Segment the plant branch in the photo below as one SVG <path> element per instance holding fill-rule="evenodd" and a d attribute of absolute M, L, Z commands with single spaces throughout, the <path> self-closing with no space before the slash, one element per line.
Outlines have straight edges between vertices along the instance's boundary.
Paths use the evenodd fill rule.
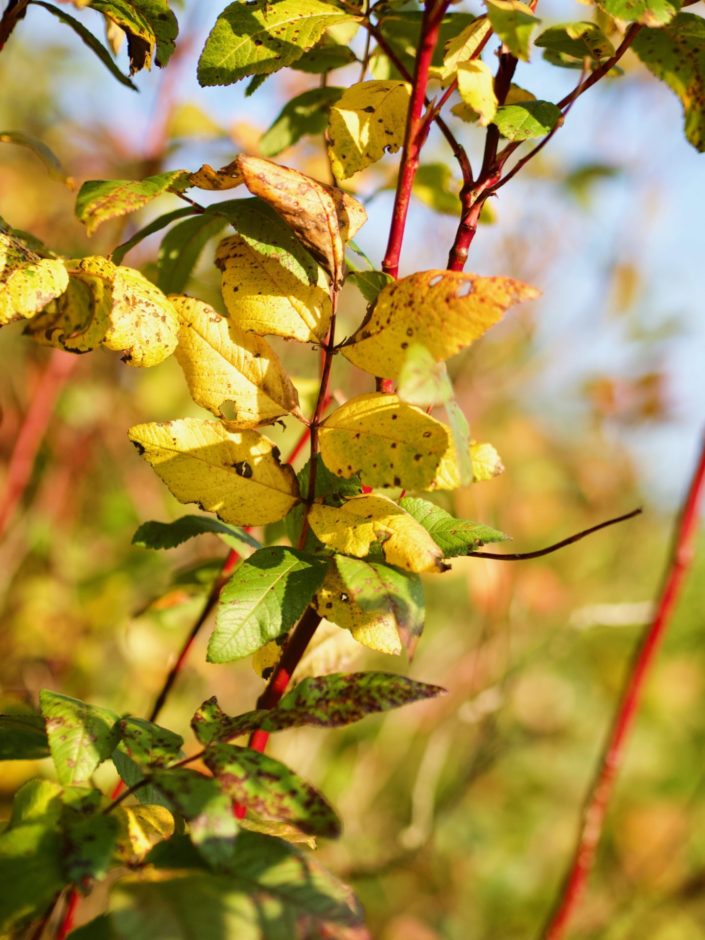
<path fill-rule="evenodd" d="M 17 24 L 25 15 L 29 0 L 9 0 L 6 8 L 0 20 L 0 50 L 2 50 Z"/>
<path fill-rule="evenodd" d="M 441 21 L 450 0 L 427 0 L 424 9 L 417 53 L 400 166 L 387 248 L 382 265 L 383 271 L 395 278 L 398 274 L 399 262 L 414 179 L 418 168 L 421 150 L 428 134 L 430 123 L 422 121 L 422 116 L 432 59 L 438 40 Z"/>
<path fill-rule="evenodd" d="M 638 508 L 625 514 L 609 519 L 584 530 L 578 532 L 558 542 L 544 548 L 528 552 L 507 554 L 479 551 L 470 553 L 470 557 L 486 558 L 503 561 L 520 561 L 540 557 L 553 553 L 590 535 L 597 531 L 635 517 L 642 513 L 642 509 Z"/>
<path fill-rule="evenodd" d="M 637 715 L 643 688 L 661 641 L 672 619 L 681 587 L 694 556 L 695 542 L 699 521 L 699 510 L 705 494 L 705 440 L 682 507 L 653 620 L 646 626 L 629 668 L 606 742 L 599 760 L 596 773 L 585 802 L 575 849 L 556 904 L 541 935 L 544 940 L 560 940 L 564 935 L 587 881 L 601 836 L 608 807 L 628 739 Z"/>

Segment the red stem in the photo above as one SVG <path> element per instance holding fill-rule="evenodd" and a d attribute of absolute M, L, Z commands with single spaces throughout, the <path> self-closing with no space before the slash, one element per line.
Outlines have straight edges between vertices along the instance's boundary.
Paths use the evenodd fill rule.
<path fill-rule="evenodd" d="M 387 249 L 382 265 L 383 271 L 396 279 L 398 275 L 399 262 L 413 184 L 418 167 L 421 150 L 428 134 L 430 122 L 421 121 L 432 59 L 438 40 L 440 25 L 448 5 L 447 0 L 441 0 L 437 3 L 427 0 L 424 10 L 414 72 L 411 97 L 407 117 L 404 142 Z"/>
<path fill-rule="evenodd" d="M 644 685 L 660 643 L 671 621 L 681 587 L 694 556 L 694 546 L 699 520 L 699 510 L 705 489 L 705 440 L 680 516 L 654 618 L 646 628 L 635 653 L 632 666 L 628 673 L 607 740 L 598 764 L 598 768 L 583 809 L 580 828 L 574 853 L 557 902 L 541 936 L 546 940 L 558 940 L 563 937 L 583 891 L 592 867 L 618 770 L 622 762 L 625 746 L 637 714 Z"/>
<path fill-rule="evenodd" d="M 66 903 L 66 907 L 56 933 L 56 940 L 65 940 L 73 927 L 79 899 L 77 888 L 72 888 L 67 895 Z"/>
<path fill-rule="evenodd" d="M 37 386 L 33 392 L 31 403 L 22 424 L 9 462 L 5 492 L 0 502 L 0 536 L 4 532 L 31 478 L 37 453 L 48 428 L 58 396 L 77 363 L 77 358 L 61 350 L 53 350 Z"/>

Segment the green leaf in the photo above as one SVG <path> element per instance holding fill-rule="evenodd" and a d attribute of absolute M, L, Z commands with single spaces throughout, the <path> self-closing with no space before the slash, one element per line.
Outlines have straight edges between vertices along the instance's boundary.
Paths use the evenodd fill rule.
<path fill-rule="evenodd" d="M 516 58 L 528 61 L 532 33 L 540 21 L 534 14 L 528 5 L 517 0 L 486 0 L 487 14 L 493 30 Z"/>
<path fill-rule="evenodd" d="M 189 205 L 160 216 L 139 230 L 129 239 L 115 248 L 110 257 L 114 263 L 120 265 L 129 251 L 146 238 L 162 229 L 173 222 L 194 214 L 198 211 Z"/>
<path fill-rule="evenodd" d="M 41 710 L 45 720 L 50 749 L 59 780 L 63 785 L 79 785 L 88 782 L 91 775 L 102 762 L 110 757 L 119 740 L 118 716 L 108 709 L 100 708 L 50 690 L 42 690 L 40 697 Z"/>
<path fill-rule="evenodd" d="M 501 532 L 483 524 L 455 518 L 440 507 L 426 500 L 410 497 L 405 497 L 400 500 L 400 505 L 426 529 L 443 552 L 443 557 L 448 558 L 470 554 L 482 545 L 489 543 L 507 541 L 509 537 Z"/>
<path fill-rule="evenodd" d="M 502 136 L 511 141 L 520 141 L 533 138 L 543 137 L 555 128 L 558 123 L 562 121 L 562 113 L 558 107 L 550 102 L 537 100 L 524 102 L 520 104 L 508 105 L 498 108 L 493 121 Z"/>
<path fill-rule="evenodd" d="M 435 211 L 456 217 L 460 215 L 461 206 L 459 195 L 459 185 L 455 179 L 449 166 L 444 163 L 432 163 L 422 165 L 417 172 L 413 186 L 413 193 L 421 201 Z"/>
<path fill-rule="evenodd" d="M 33 0 L 33 5 L 37 5 L 46 9 L 62 22 L 72 28 L 83 42 L 100 60 L 114 77 L 122 84 L 133 90 L 137 89 L 133 82 L 117 68 L 109 52 L 82 23 L 58 7 L 43 0 Z"/>
<path fill-rule="evenodd" d="M 169 523 L 150 521 L 142 524 L 135 533 L 131 543 L 149 549 L 172 549 L 190 539 L 206 533 L 218 535 L 226 545 L 235 550 L 240 550 L 244 547 L 257 549 L 261 545 L 256 539 L 241 529 L 207 516 L 186 515 Z"/>
<path fill-rule="evenodd" d="M 597 25 L 590 22 L 573 22 L 554 26 L 542 32 L 535 42 L 536 46 L 544 49 L 544 58 L 552 64 L 562 67 L 582 69 L 587 58 L 594 68 L 614 53 L 614 46 Z"/>
<path fill-rule="evenodd" d="M 390 565 L 337 555 L 335 559 L 338 572 L 348 592 L 351 601 L 368 613 L 382 612 L 392 617 L 400 637 L 409 655 L 413 655 L 416 644 L 423 630 L 425 618 L 423 587 L 418 575 Z M 329 613 L 325 609 L 318 611 L 328 618 Z M 330 618 L 336 623 L 332 610 Z"/>
<path fill-rule="evenodd" d="M 156 771 L 151 777 L 153 785 L 166 796 L 189 823 L 189 831 L 192 841 L 208 864 L 217 869 L 227 864 L 232 858 L 238 826 L 232 811 L 231 802 L 214 779 L 187 768 L 173 768 Z"/>
<path fill-rule="evenodd" d="M 294 549 L 275 546 L 259 550 L 240 565 L 221 592 L 215 629 L 209 641 L 207 658 L 210 663 L 225 663 L 250 655 L 267 643 L 289 630 L 304 612 L 323 579 L 328 560 L 306 555 Z"/>
<path fill-rule="evenodd" d="M 113 931 L 111 921 L 107 914 L 103 914 L 85 924 L 71 931 L 71 940 L 115 940 L 115 934 Z"/>
<path fill-rule="evenodd" d="M 0 714 L 0 761 L 13 760 L 35 760 L 50 756 L 49 745 L 43 718 L 37 714 L 20 712 L 15 714 Z"/>
<path fill-rule="evenodd" d="M 357 476 L 346 479 L 337 476 L 329 471 L 318 454 L 316 458 L 316 475 L 315 498 L 320 499 L 327 505 L 338 506 L 346 499 L 356 496 L 361 492 L 361 483 Z M 286 532 L 292 545 L 298 544 L 306 508 L 300 503 L 292 509 L 285 519 Z M 297 475 L 301 494 L 308 494 L 311 461 L 309 459 Z M 318 541 L 309 529 L 307 543 L 303 548 L 311 551 L 311 545 L 320 546 Z"/>
<path fill-rule="evenodd" d="M 298 71 L 313 74 L 319 74 L 326 73 L 358 61 L 357 57 L 352 49 L 347 45 L 332 41 L 329 36 L 324 36 L 322 40 L 313 48 L 304 54 L 293 63 L 291 67 Z"/>
<path fill-rule="evenodd" d="M 66 880 L 80 887 L 84 879 L 101 878 L 105 877 L 110 869 L 119 831 L 119 822 L 114 816 L 98 812 L 88 816 L 67 807 L 62 820 L 62 867 Z"/>
<path fill-rule="evenodd" d="M 24 239 L 0 224 L 0 324 L 6 324 L 18 319 L 33 319 L 48 304 L 66 291 L 69 277 L 63 261 L 43 257 L 29 247 Z"/>
<path fill-rule="evenodd" d="M 62 813 L 63 805 L 61 800 L 63 789 L 52 781 L 37 778 L 33 778 L 24 783 L 16 792 L 13 799 L 11 816 L 7 826 L 8 830 L 27 823 L 58 821 Z"/>
<path fill-rule="evenodd" d="M 272 157 L 292 146 L 304 136 L 324 133 L 328 123 L 328 109 L 343 94 L 343 89 L 329 86 L 311 89 L 293 98 L 286 104 L 273 123 L 260 139 L 260 150 L 263 156 Z"/>
<path fill-rule="evenodd" d="M 374 303 L 382 289 L 393 282 L 392 278 L 383 271 L 363 271 L 351 272 L 348 276 L 347 281 L 353 282 L 368 303 Z"/>
<path fill-rule="evenodd" d="M 175 50 L 175 41 L 178 35 L 178 23 L 175 15 L 170 8 L 169 0 L 131 0 L 132 5 L 139 11 L 148 22 L 154 34 L 156 41 L 156 64 L 160 67 L 165 67 Z"/>
<path fill-rule="evenodd" d="M 0 932 L 4 936 L 18 936 L 17 930 L 30 918 L 42 914 L 52 902 L 55 896 L 67 883 L 61 868 L 61 838 L 54 820 L 46 821 L 16 826 L 0 834 L 0 912 Z"/>
<path fill-rule="evenodd" d="M 685 114 L 685 135 L 689 142 L 700 152 L 705 151 L 705 21 L 702 17 L 691 14 L 683 13 L 677 16 L 666 26 L 660 29 L 642 29 L 634 40 L 632 47 L 639 58 L 655 77 L 665 82 L 680 99 Z"/>
<path fill-rule="evenodd" d="M 140 766 L 153 767 L 162 767 L 181 757 L 183 739 L 180 735 L 143 719 L 128 716 L 120 720 L 119 724 L 121 740 L 120 747 L 130 759 Z"/>
<path fill-rule="evenodd" d="M 663 26 L 671 22 L 680 9 L 681 0 L 598 0 L 598 5 L 611 16 L 629 22 L 636 22 L 651 27 L 658 27 Z"/>
<path fill-rule="evenodd" d="M 121 779 L 127 787 L 131 787 L 145 779 L 145 773 L 137 764 L 126 755 L 121 743 L 112 754 L 111 759 Z M 142 805 L 156 805 L 172 811 L 174 808 L 172 802 L 155 787 L 150 784 L 146 784 L 135 791 L 135 797 Z"/>
<path fill-rule="evenodd" d="M 265 0 L 245 4 L 238 2 L 228 5 L 219 16 L 207 40 L 198 64 L 198 81 L 203 86 L 231 84 L 246 76 L 272 73 L 294 62 L 317 43 L 327 28 L 337 23 L 351 20 L 350 15 L 330 4 L 315 0 L 280 0 L 273 2 Z"/>
<path fill-rule="evenodd" d="M 151 25 L 148 21 L 130 0 L 90 0 L 90 6 L 99 12 L 125 32 L 127 39 L 127 47 L 131 75 L 145 68 L 150 69 L 156 38 Z"/>
<path fill-rule="evenodd" d="M 216 698 L 209 699 L 195 713 L 191 725 L 201 743 L 208 745 L 215 741 L 232 739 L 259 729 L 270 733 L 296 727 L 311 726 L 331 728 L 344 726 L 357 722 L 368 715 L 396 708 L 445 693 L 443 688 L 416 681 L 404 676 L 379 672 L 362 672 L 347 674 L 334 674 L 302 679 L 291 691 L 286 694 L 275 708 L 255 710 L 230 718 L 219 708 Z"/>
<path fill-rule="evenodd" d="M 182 292 L 186 287 L 203 250 L 209 241 L 218 235 L 227 223 L 226 219 L 218 215 L 203 213 L 193 218 L 189 218 L 173 227 L 163 239 L 159 252 L 157 266 L 157 284 L 166 294 Z"/>
<path fill-rule="evenodd" d="M 89 180 L 81 186 L 76 201 L 76 216 L 85 226 L 89 237 L 105 221 L 131 213 L 143 207 L 160 195 L 166 192 L 182 192 L 189 184 L 189 173 L 179 170 L 165 172 L 140 180 Z"/>
<path fill-rule="evenodd" d="M 204 761 L 224 790 L 233 801 L 260 817 L 291 823 L 303 833 L 335 839 L 340 833 L 340 823 L 333 809 L 317 791 L 281 762 L 251 749 L 225 744 L 214 744 L 206 750 Z"/>
<path fill-rule="evenodd" d="M 50 148 L 42 141 L 30 135 L 17 131 L 0 131 L 0 143 L 10 143 L 25 147 L 33 152 L 41 161 L 51 176 L 65 183 L 70 182 L 58 158 Z"/>

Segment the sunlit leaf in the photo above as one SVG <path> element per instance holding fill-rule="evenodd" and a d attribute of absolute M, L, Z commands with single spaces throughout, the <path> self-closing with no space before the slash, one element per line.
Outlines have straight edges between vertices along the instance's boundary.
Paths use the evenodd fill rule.
<path fill-rule="evenodd" d="M 442 67 L 434 70 L 443 83 L 448 82 L 456 72 L 460 63 L 467 62 L 474 59 L 479 49 L 493 30 L 487 17 L 479 17 L 445 43 L 445 52 Z"/>
<path fill-rule="evenodd" d="M 130 716 L 121 719 L 119 725 L 121 742 L 120 747 L 132 761 L 141 766 L 152 767 L 159 767 L 164 766 L 178 759 L 181 755 L 183 739 L 180 735 L 146 720 Z"/>
<path fill-rule="evenodd" d="M 332 309 L 325 276 L 319 267 L 316 282 L 304 284 L 273 256 L 260 254 L 239 234 L 223 240 L 218 249 L 216 263 L 222 271 L 222 289 L 224 301 L 233 323 L 241 330 L 254 332 L 261 335 L 278 335 L 304 342 L 321 342 L 328 330 Z"/>
<path fill-rule="evenodd" d="M 411 275 L 387 286 L 380 294 L 369 316 L 342 349 L 344 355 L 358 367 L 375 375 L 397 379 L 412 343 L 422 344 L 437 361 L 445 360 L 469 345 L 499 320 L 512 305 L 538 297 L 538 290 L 512 278 L 484 277 L 458 272 L 430 270 Z"/>
<path fill-rule="evenodd" d="M 64 785 L 87 783 L 96 768 L 112 754 L 119 740 L 118 716 L 113 712 L 49 690 L 42 690 L 40 697 L 41 710 L 45 720 L 50 749 L 59 780 Z"/>
<path fill-rule="evenodd" d="M 534 16 L 531 7 L 519 0 L 486 0 L 487 15 L 494 31 L 513 55 L 520 59 L 528 61 L 531 37 L 540 20 Z"/>
<path fill-rule="evenodd" d="M 223 191 L 236 188 L 242 184 L 243 179 L 237 159 L 216 170 L 208 164 L 204 164 L 195 172 L 189 174 L 189 186 L 198 188 L 207 191 Z"/>
<path fill-rule="evenodd" d="M 381 159 L 384 154 L 397 152 L 403 144 L 411 87 L 405 82 L 371 80 L 359 83 L 347 88 L 330 110 L 328 134 L 330 158 L 334 176 L 345 180 Z"/>
<path fill-rule="evenodd" d="M 494 77 L 488 66 L 478 59 L 458 63 L 457 72 L 458 90 L 464 102 L 478 114 L 480 126 L 487 126 L 494 118 L 498 104 L 494 89 Z"/>
<path fill-rule="evenodd" d="M 153 846 L 174 834 L 175 823 L 171 812 L 161 805 L 128 805 L 122 804 L 112 812 L 119 824 L 116 851 L 117 857 L 126 864 L 135 864 L 141 862 Z"/>
<path fill-rule="evenodd" d="M 670 22 L 680 10 L 681 0 L 598 0 L 599 6 L 612 17 L 630 22 L 637 22 L 650 27 L 658 27 L 663 26 Z"/>
<path fill-rule="evenodd" d="M 405 676 L 379 672 L 362 672 L 345 674 L 331 674 L 303 679 L 285 695 L 275 708 L 252 711 L 230 718 L 220 711 L 214 719 L 204 720 L 203 705 L 193 718 L 192 725 L 199 740 L 204 744 L 235 738 L 259 729 L 271 732 L 306 726 L 339 727 L 354 723 L 371 714 L 386 711 L 445 693 L 445 689 L 413 680 Z"/>
<path fill-rule="evenodd" d="M 438 548 L 425 530 L 393 501 L 384 496 L 369 494 L 355 497 L 346 501 L 339 507 L 316 504 L 310 507 L 308 518 L 310 526 L 320 541 L 334 551 L 360 558 L 365 558 L 375 543 L 381 542 L 385 559 L 390 564 L 415 572 L 426 572 L 442 570 L 441 555 Z"/>
<path fill-rule="evenodd" d="M 186 515 L 169 523 L 150 521 L 142 524 L 135 533 L 132 539 L 132 544 L 151 549 L 171 549 L 196 536 L 207 533 L 217 535 L 231 548 L 238 550 L 245 548 L 258 548 L 260 542 L 244 531 L 207 516 Z"/>
<path fill-rule="evenodd" d="M 101 342 L 106 348 L 122 353 L 122 360 L 133 366 L 148 367 L 156 365 L 173 353 L 177 342 L 178 321 L 172 304 L 158 288 L 139 272 L 126 266 L 117 266 L 112 281 L 111 300 L 112 304 L 108 327 Z"/>
<path fill-rule="evenodd" d="M 68 284 L 68 274 L 63 261 L 43 258 L 27 246 L 18 237 L 0 227 L 0 325 L 19 319 L 31 319 L 51 301 L 63 294 Z"/>
<path fill-rule="evenodd" d="M 562 113 L 558 107 L 551 102 L 536 100 L 517 104 L 503 106 L 498 108 L 493 121 L 502 136 L 510 141 L 520 141 L 533 138 L 543 137 L 555 128 L 563 119 Z"/>
<path fill-rule="evenodd" d="M 484 544 L 505 541 L 510 537 L 488 526 L 454 517 L 440 507 L 423 499 L 411 497 L 405 497 L 400 500 L 400 505 L 424 527 L 442 551 L 443 557 L 448 558 L 469 554 Z"/>
<path fill-rule="evenodd" d="M 208 661 L 218 663 L 225 663 L 250 655 L 266 643 L 290 629 L 303 613 L 323 580 L 327 563 L 326 559 L 308 555 L 291 548 L 275 546 L 261 549 L 240 565 L 221 592 L 215 628 L 208 645 Z"/>
<path fill-rule="evenodd" d="M 298 412 L 298 394 L 275 353 L 263 338 L 243 331 L 237 324 L 221 316 L 206 303 L 189 297 L 171 297 L 180 325 L 176 357 L 185 375 L 191 395 L 195 402 L 219 417 L 227 419 L 229 428 L 249 428 L 268 423 L 290 412 Z"/>
<path fill-rule="evenodd" d="M 343 89 L 328 86 L 311 89 L 293 98 L 286 104 L 273 123 L 260 140 L 260 152 L 267 157 L 273 157 L 297 142 L 304 136 L 322 134 L 326 129 L 328 122 L 328 109 L 342 94 Z"/>
<path fill-rule="evenodd" d="M 328 468 L 337 475 L 345 478 L 358 474 L 363 482 L 371 487 L 380 486 L 401 487 L 412 490 L 417 489 L 455 488 L 458 481 L 447 479 L 447 463 L 453 447 L 448 428 L 418 408 L 402 402 L 394 395 L 372 393 L 353 398 L 335 411 L 322 423 L 320 430 L 321 455 Z"/>
<path fill-rule="evenodd" d="M 247 4 L 231 3 L 220 14 L 207 40 L 198 64 L 198 82 L 204 86 L 231 84 L 247 76 L 271 73 L 291 64 L 317 43 L 327 28 L 337 23 L 351 19 L 350 15 L 333 5 L 316 0 L 278 0 L 274 2 L 257 0 Z"/>
<path fill-rule="evenodd" d="M 81 186 L 76 201 L 76 215 L 85 226 L 89 237 L 105 221 L 131 213 L 143 207 L 160 195 L 166 192 L 180 192 L 189 185 L 189 175 L 182 170 L 164 172 L 141 180 L 89 180 Z"/>
<path fill-rule="evenodd" d="M 544 49 L 544 58 L 552 64 L 565 67 L 582 69 L 587 59 L 594 67 L 614 53 L 614 46 L 597 25 L 590 22 L 572 22 L 551 27 L 540 34 L 535 41 L 535 45 Z"/>
<path fill-rule="evenodd" d="M 289 768 L 279 761 L 250 749 L 226 744 L 213 744 L 207 750 L 203 760 L 228 796 L 239 805 L 261 817 L 291 823 L 304 833 L 335 839 L 340 833 L 340 823 L 333 809 L 319 793 Z"/>
<path fill-rule="evenodd" d="M 665 82 L 678 97 L 683 107 L 685 119 L 685 133 L 689 142 L 700 152 L 705 151 L 705 42 L 705 19 L 694 14 L 680 13 L 668 25 L 659 29 L 642 28 L 631 45 L 639 58 L 655 77 Z"/>
<path fill-rule="evenodd" d="M 216 513 L 222 520 L 238 525 L 257 525 L 275 521 L 283 517 L 298 500 L 298 487 L 293 468 L 280 464 L 278 449 L 265 437 L 254 431 L 228 432 L 220 423 L 189 418 L 162 424 L 144 424 L 133 427 L 129 433 L 130 439 L 180 502 L 197 502 L 203 509 Z"/>

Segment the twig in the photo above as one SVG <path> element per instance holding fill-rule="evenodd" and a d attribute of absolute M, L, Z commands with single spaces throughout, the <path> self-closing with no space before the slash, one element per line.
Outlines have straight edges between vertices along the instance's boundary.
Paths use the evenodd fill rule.
<path fill-rule="evenodd" d="M 79 901 L 79 895 L 76 888 L 72 888 L 68 893 L 66 899 L 66 906 L 55 936 L 57 940 L 64 940 L 72 930 Z"/>
<path fill-rule="evenodd" d="M 575 849 L 555 906 L 541 935 L 544 940 L 560 940 L 564 935 L 587 881 L 601 836 L 605 818 L 619 768 L 622 762 L 625 746 L 637 715 L 644 684 L 662 639 L 671 621 L 682 584 L 693 559 L 695 541 L 699 520 L 699 511 L 705 491 L 705 439 L 697 466 L 692 477 L 687 495 L 683 504 L 654 617 L 643 633 L 627 675 L 606 742 L 599 760 L 596 773 L 585 802 Z"/>
<path fill-rule="evenodd" d="M 602 522 L 589 528 L 576 533 L 558 542 L 544 548 L 528 552 L 508 554 L 478 551 L 470 553 L 470 557 L 486 558 L 503 561 L 517 561 L 535 558 L 550 554 L 578 541 L 597 531 L 630 519 L 642 513 L 642 509 L 638 508 L 627 513 Z"/>
<path fill-rule="evenodd" d="M 422 116 L 432 59 L 438 40 L 441 21 L 448 6 L 449 0 L 427 0 L 424 9 L 416 57 L 410 102 L 407 116 L 404 141 L 387 248 L 382 265 L 382 270 L 396 279 L 398 272 L 399 262 L 413 184 L 419 162 L 421 150 L 428 134 L 430 123 L 422 121 Z"/>
<path fill-rule="evenodd" d="M 20 19 L 24 17 L 29 0 L 9 0 L 8 4 L 0 20 L 0 50 L 2 50 Z"/>
<path fill-rule="evenodd" d="M 26 413 L 9 462 L 5 491 L 0 502 L 0 536 L 4 532 L 31 478 L 36 456 L 51 419 L 58 396 L 77 363 L 77 357 L 58 349 L 52 351 L 36 389 L 33 391 L 31 403 Z"/>

